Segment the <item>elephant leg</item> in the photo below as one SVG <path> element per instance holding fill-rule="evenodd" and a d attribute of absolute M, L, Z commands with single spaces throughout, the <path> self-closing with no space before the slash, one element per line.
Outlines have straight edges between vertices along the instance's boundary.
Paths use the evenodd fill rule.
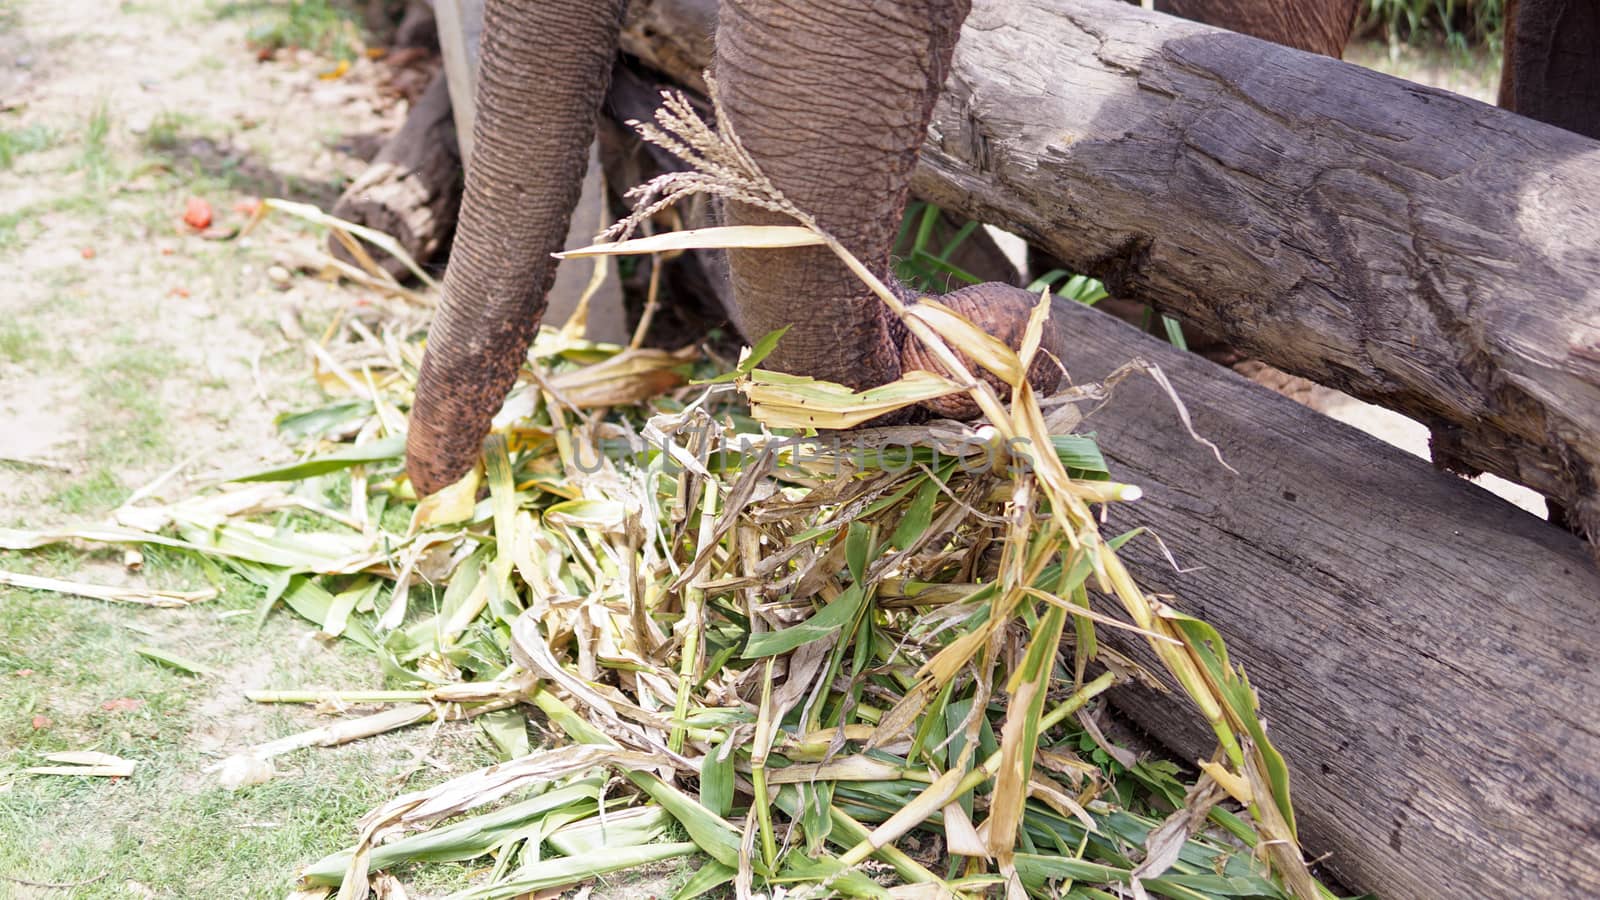
<path fill-rule="evenodd" d="M 1355 20 L 1359 0 L 1156 0 L 1156 10 L 1295 48 L 1336 58 L 1341 57 Z"/>
<path fill-rule="evenodd" d="M 911 0 L 907 2 L 723 0 L 718 18 L 716 75 L 726 116 L 745 147 L 778 189 L 909 302 L 915 296 L 892 279 L 890 255 L 935 100 L 947 74 L 969 0 Z M 751 341 L 781 327 L 791 328 L 766 363 L 778 369 L 864 388 L 894 380 L 907 365 L 933 369 L 897 318 L 825 247 L 771 251 L 733 250 L 728 253 L 739 329 Z M 958 291 L 947 299 L 981 326 L 1015 346 L 1034 298 L 1015 287 L 990 283 Z M 725 212 L 730 225 L 790 224 L 785 215 L 731 201 Z M 944 414 L 963 414 L 962 397 Z"/>
<path fill-rule="evenodd" d="M 408 432 L 408 472 L 419 495 L 427 495 L 461 478 L 478 460 L 481 441 L 514 381 L 539 322 L 556 268 L 550 254 L 561 249 L 576 202 L 599 107 L 611 72 L 625 0 L 488 0 L 477 93 L 477 114 L 457 235 L 444 281 L 442 305 L 432 325 Z"/>
<path fill-rule="evenodd" d="M 1499 105 L 1517 113 L 1600 140 L 1600 5 L 1593 0 L 1510 0 L 1505 11 L 1506 29 Z"/>
<path fill-rule="evenodd" d="M 480 442 L 513 382 L 536 328 L 555 269 L 550 256 L 564 238 L 616 47 L 623 0 L 489 0 L 478 91 L 478 114 L 458 233 L 419 381 L 408 438 L 408 470 L 419 494 L 431 493 L 462 477 L 477 460 Z M 753 156 L 782 191 L 887 282 L 893 283 L 889 257 L 934 101 L 946 75 L 968 0 L 852 0 L 724 0 L 718 27 L 718 74 L 729 119 Z M 783 370 L 866 388 L 892 380 L 908 365 L 936 369 L 907 338 L 905 328 L 827 249 L 729 252 L 738 327 L 748 339 L 793 325 L 769 363 Z M 955 291 L 945 301 L 997 336 L 1018 345 L 1034 298 L 1010 285 L 988 284 Z M 727 216 L 733 224 L 789 224 L 785 216 L 730 202 Z M 1030 374 L 1040 390 L 1053 389 L 1060 375 L 1042 355 Z M 975 410 L 964 395 L 931 406 L 945 415 L 971 415 Z M 1059 355 L 1059 334 L 1051 328 L 1042 347 Z M 896 284 L 909 303 L 916 297 Z"/>

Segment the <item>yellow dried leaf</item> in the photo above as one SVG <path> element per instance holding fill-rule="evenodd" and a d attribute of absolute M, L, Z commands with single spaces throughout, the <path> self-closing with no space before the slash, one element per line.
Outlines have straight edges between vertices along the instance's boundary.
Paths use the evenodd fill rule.
<path fill-rule="evenodd" d="M 687 351 L 671 352 L 655 349 L 630 349 L 599 363 L 563 373 L 548 380 L 548 386 L 564 401 L 579 409 L 636 404 L 682 385 L 688 380 L 685 366 L 697 352 L 691 347 Z"/>
<path fill-rule="evenodd" d="M 921 370 L 910 371 L 894 382 L 864 391 L 855 391 L 840 384 L 756 369 L 740 382 L 740 388 L 750 400 L 753 416 L 771 428 L 847 429 L 889 412 L 964 390 L 961 386 L 950 379 Z"/>
<path fill-rule="evenodd" d="M 608 532 L 620 533 L 627 514 L 626 508 L 620 501 L 579 499 L 555 504 L 547 509 L 543 518 L 548 525 L 587 528 Z"/>
<path fill-rule="evenodd" d="M 613 255 L 643 254 L 696 249 L 746 248 L 750 249 L 783 248 L 821 245 L 825 240 L 807 228 L 796 226 L 722 226 L 671 232 L 619 242 L 597 244 L 554 254 L 560 259 Z"/>
<path fill-rule="evenodd" d="M 425 528 L 458 523 L 471 519 L 476 505 L 476 496 L 481 478 L 481 466 L 475 466 L 462 479 L 424 498 L 418 503 L 412 518 L 411 529 L 413 533 Z"/>
<path fill-rule="evenodd" d="M 1247 781 L 1243 778 L 1231 772 L 1221 764 L 1214 762 L 1201 760 L 1197 762 L 1197 766 L 1208 775 L 1232 797 L 1240 803 L 1247 806 L 1253 803 L 1253 794 Z"/>
<path fill-rule="evenodd" d="M 1026 372 L 1031 366 L 1042 340 L 1044 325 L 1050 315 L 1051 294 L 1048 287 L 1042 291 L 1039 300 L 1032 309 L 1018 353 L 1022 371 Z"/>
<path fill-rule="evenodd" d="M 24 770 L 27 774 L 105 777 L 128 777 L 132 775 L 136 762 L 96 751 L 65 751 L 45 755 L 45 759 L 62 765 L 31 767 Z"/>
<path fill-rule="evenodd" d="M 177 608 L 214 599 L 219 593 L 214 587 L 192 592 L 159 590 L 83 583 L 29 575 L 0 570 L 0 584 L 32 590 L 49 591 L 100 600 L 158 607 Z"/>
<path fill-rule="evenodd" d="M 1017 353 L 1005 344 L 950 308 L 930 298 L 924 297 L 915 305 L 908 308 L 908 313 L 924 322 L 950 344 L 953 349 L 964 354 L 1009 384 L 1015 385 L 1023 376 L 1024 370 Z"/>
<path fill-rule="evenodd" d="M 943 810 L 947 849 L 950 854 L 969 857 L 990 858 L 987 846 L 963 808 L 959 803 L 948 803 Z"/>

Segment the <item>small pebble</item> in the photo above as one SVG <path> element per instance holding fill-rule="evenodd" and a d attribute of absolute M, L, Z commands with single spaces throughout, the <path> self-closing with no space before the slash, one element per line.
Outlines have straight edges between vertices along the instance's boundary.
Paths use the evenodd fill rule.
<path fill-rule="evenodd" d="M 222 765 L 218 777 L 221 786 L 230 791 L 235 791 L 246 786 L 266 783 L 275 775 L 274 767 L 270 759 L 262 759 L 250 754 L 239 754 L 229 757 Z"/>
<path fill-rule="evenodd" d="M 270 282 L 279 289 L 286 289 L 290 286 L 291 280 L 291 274 L 288 269 L 280 265 L 270 265 L 267 270 L 267 276 Z"/>

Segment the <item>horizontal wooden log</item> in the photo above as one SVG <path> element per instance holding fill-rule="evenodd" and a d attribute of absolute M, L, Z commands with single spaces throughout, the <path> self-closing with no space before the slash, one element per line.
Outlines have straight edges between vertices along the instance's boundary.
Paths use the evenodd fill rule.
<path fill-rule="evenodd" d="M 1154 302 L 1272 365 L 1415 417 L 1433 429 L 1436 460 L 1459 471 L 1492 471 L 1558 499 L 1592 538 L 1600 538 L 1600 143 L 1456 95 L 1109 0 L 975 0 L 930 132 L 913 190 L 950 209 L 1014 231 L 1122 294 Z M 704 39 L 708 0 L 637 0 L 623 48 L 692 81 L 710 59 Z"/>
<path fill-rule="evenodd" d="M 1301 833 L 1307 850 L 1348 885 L 1393 898 L 1600 896 L 1600 650 L 1600 574 L 1579 540 L 1473 485 L 1097 311 L 1062 303 L 1055 313 L 1072 335 L 1066 364 L 1076 381 L 1098 379 L 1135 356 L 1156 363 L 1176 385 L 1200 435 L 1216 442 L 1233 473 L 1186 433 L 1169 397 L 1148 379 L 1129 378 L 1083 426 L 1096 434 L 1117 478 L 1145 487 L 1145 500 L 1110 508 L 1110 532 L 1148 524 L 1184 570 L 1176 572 L 1156 541 L 1142 536 L 1122 552 L 1147 590 L 1175 595 L 1174 605 L 1215 625 L 1259 692 L 1269 733 L 1290 764 Z M 1155 736 L 1192 759 L 1209 757 L 1216 738 L 1186 702 L 1126 687 L 1117 704 Z M 1125 633 L 1102 629 L 1103 638 L 1160 671 L 1153 657 Z"/>

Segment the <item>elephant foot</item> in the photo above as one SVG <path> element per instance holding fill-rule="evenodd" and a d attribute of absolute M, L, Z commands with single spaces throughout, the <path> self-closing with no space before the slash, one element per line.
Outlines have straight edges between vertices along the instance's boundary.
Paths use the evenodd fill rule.
<path fill-rule="evenodd" d="M 959 289 L 936 299 L 1015 350 L 1020 348 L 1038 296 L 1026 290 L 997 282 L 989 282 Z M 1039 394 L 1051 394 L 1061 382 L 1063 371 L 1058 361 L 1064 352 L 1064 337 L 1054 320 L 1046 320 L 1039 350 L 1028 370 L 1028 383 Z M 965 392 L 923 402 L 921 406 L 937 416 L 961 420 L 976 418 L 981 412 L 975 400 Z M 944 374 L 946 370 L 914 335 L 906 334 L 901 350 L 902 371 L 918 369 Z M 994 387 L 1003 399 L 1009 399 L 1010 386 L 997 376 L 978 365 L 964 353 L 958 352 L 967 368 Z"/>

